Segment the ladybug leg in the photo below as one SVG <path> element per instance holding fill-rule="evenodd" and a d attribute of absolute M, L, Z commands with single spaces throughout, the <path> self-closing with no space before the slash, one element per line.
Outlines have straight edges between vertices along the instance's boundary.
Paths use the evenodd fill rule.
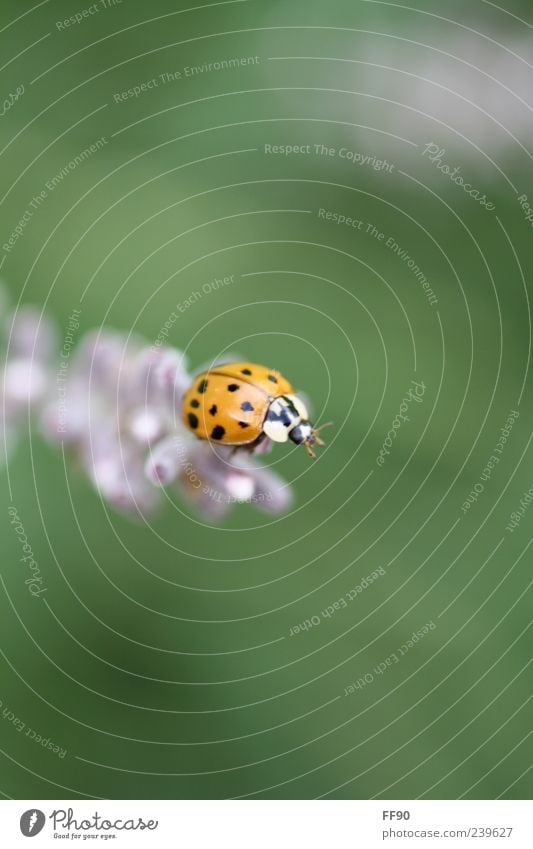
<path fill-rule="evenodd" d="M 306 441 L 306 442 L 303 443 L 305 448 L 308 455 L 311 459 L 316 459 L 316 456 L 313 451 L 310 443 Z"/>
<path fill-rule="evenodd" d="M 268 452 L 272 446 L 268 443 L 270 442 L 264 433 L 261 433 L 254 441 L 233 447 L 230 457 L 232 457 L 239 452 L 245 452 L 251 454 L 255 453 L 259 454 Z"/>
<path fill-rule="evenodd" d="M 259 435 L 255 441 L 249 444 L 249 450 L 254 453 L 261 454 L 268 453 L 272 448 L 272 442 L 264 432 Z"/>

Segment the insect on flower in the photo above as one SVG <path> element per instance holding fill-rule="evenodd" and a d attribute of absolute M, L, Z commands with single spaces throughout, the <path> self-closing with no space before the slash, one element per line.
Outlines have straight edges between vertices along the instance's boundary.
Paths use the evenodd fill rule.
<path fill-rule="evenodd" d="M 0 443 L 10 454 L 26 425 L 35 426 L 50 443 L 63 446 L 105 501 L 118 510 L 131 516 L 153 514 L 163 500 L 163 489 L 176 490 L 195 512 L 209 521 L 218 521 L 235 505 L 247 502 L 270 516 L 286 513 L 293 502 L 292 486 L 256 460 L 276 442 L 291 440 L 304 444 L 310 453 L 313 442 L 321 444 L 317 431 L 309 423 L 305 407 L 281 374 L 245 363 L 229 366 L 218 363 L 194 381 L 188 370 L 184 354 L 176 348 L 149 346 L 144 338 L 105 328 L 84 333 L 64 364 L 59 355 L 58 334 L 53 321 L 28 305 L 9 315 L 0 284 L 0 344 L 4 335 L 11 343 L 0 359 Z M 180 411 L 185 397 L 187 414 L 184 427 Z M 219 397 L 213 390 L 216 377 L 221 380 Z M 237 365 L 242 373 L 238 378 L 231 376 Z M 229 391 L 228 382 L 237 388 Z M 257 375 L 245 373 L 257 369 Z"/>
<path fill-rule="evenodd" d="M 283 375 L 262 365 L 245 362 L 237 362 L 220 365 L 198 375 L 186 392 L 183 399 L 182 413 L 185 426 L 201 439 L 232 446 L 238 448 L 242 446 L 254 450 L 267 438 L 274 442 L 284 443 L 290 440 L 296 444 L 302 444 L 311 458 L 315 458 L 312 445 L 324 445 L 319 432 L 332 423 L 330 422 L 316 429 L 310 422 L 305 403 L 296 395 L 292 386 Z"/>

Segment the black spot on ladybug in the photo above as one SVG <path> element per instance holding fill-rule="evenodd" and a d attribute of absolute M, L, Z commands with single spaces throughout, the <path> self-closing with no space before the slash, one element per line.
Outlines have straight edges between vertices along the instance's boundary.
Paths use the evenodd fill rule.
<path fill-rule="evenodd" d="M 249 412 L 254 411 L 254 407 L 252 405 L 249 401 L 246 401 L 241 404 L 241 410 Z"/>
<path fill-rule="evenodd" d="M 197 417 L 194 413 L 190 413 L 189 412 L 188 417 L 189 424 L 192 429 L 197 429 L 199 422 Z"/>
<path fill-rule="evenodd" d="M 240 388 L 238 384 L 236 384 L 232 383 L 227 386 L 228 391 L 230 392 L 234 392 L 238 390 Z"/>
<path fill-rule="evenodd" d="M 241 421 L 239 421 L 239 426 L 244 429 L 245 428 L 249 427 L 249 423 Z"/>
<path fill-rule="evenodd" d="M 288 406 L 290 410 L 295 416 L 299 415 L 297 409 L 290 398 L 286 397 L 284 397 L 284 399 Z"/>
<path fill-rule="evenodd" d="M 217 412 L 217 405 L 213 404 L 209 410 L 209 412 L 211 415 L 215 415 Z"/>
<path fill-rule="evenodd" d="M 242 374 L 250 376 L 252 375 L 252 371 L 249 369 L 246 368 L 241 371 Z"/>
<path fill-rule="evenodd" d="M 192 401 L 191 399 L 191 407 L 196 408 L 198 408 L 200 405 L 199 401 L 197 399 L 193 399 Z"/>
<path fill-rule="evenodd" d="M 211 433 L 211 438 L 217 440 L 218 440 L 222 439 L 225 434 L 225 430 L 223 426 L 218 425 L 213 428 L 213 429 Z"/>
<path fill-rule="evenodd" d="M 272 422 L 278 422 L 282 423 L 285 427 L 289 427 L 293 422 L 293 418 L 290 414 L 286 408 L 282 408 L 279 413 L 276 412 L 270 408 L 267 414 L 267 421 Z"/>
<path fill-rule="evenodd" d="M 274 383 L 278 383 L 277 377 L 275 375 L 271 374 L 267 377 L 268 380 Z"/>
<path fill-rule="evenodd" d="M 201 380 L 199 384 L 198 383 L 197 391 L 201 394 L 205 393 L 206 390 L 208 385 L 208 381 L 206 379 L 202 379 L 204 380 Z"/>

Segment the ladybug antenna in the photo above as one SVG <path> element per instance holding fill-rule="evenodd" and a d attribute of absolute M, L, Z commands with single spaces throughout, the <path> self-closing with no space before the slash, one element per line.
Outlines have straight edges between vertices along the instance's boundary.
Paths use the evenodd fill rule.
<path fill-rule="evenodd" d="M 321 425 L 321 426 L 317 428 L 313 428 L 312 433 L 315 442 L 319 445 L 324 446 L 325 444 L 319 435 L 322 430 L 331 426 L 333 426 L 334 423 L 331 421 Z"/>
<path fill-rule="evenodd" d="M 311 432 L 311 438 L 303 443 L 310 458 L 315 459 L 317 458 L 313 451 L 311 446 L 315 443 L 320 446 L 326 445 L 320 436 L 320 432 L 324 429 L 333 425 L 333 422 L 327 422 L 317 428 L 313 428 Z"/>

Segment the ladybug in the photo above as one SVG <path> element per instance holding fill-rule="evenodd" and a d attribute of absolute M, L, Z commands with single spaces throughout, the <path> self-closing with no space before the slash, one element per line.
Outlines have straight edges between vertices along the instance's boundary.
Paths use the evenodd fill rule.
<path fill-rule="evenodd" d="M 295 394 L 292 386 L 279 372 L 261 365 L 245 362 L 237 362 L 217 366 L 198 375 L 184 394 L 182 412 L 185 426 L 198 437 L 214 443 L 222 443 L 236 448 L 243 446 L 253 450 L 266 438 L 279 443 L 290 441 L 304 446 L 310 457 L 315 458 L 312 448 L 313 444 L 324 445 L 319 435 L 319 430 L 310 423 L 304 402 Z"/>

